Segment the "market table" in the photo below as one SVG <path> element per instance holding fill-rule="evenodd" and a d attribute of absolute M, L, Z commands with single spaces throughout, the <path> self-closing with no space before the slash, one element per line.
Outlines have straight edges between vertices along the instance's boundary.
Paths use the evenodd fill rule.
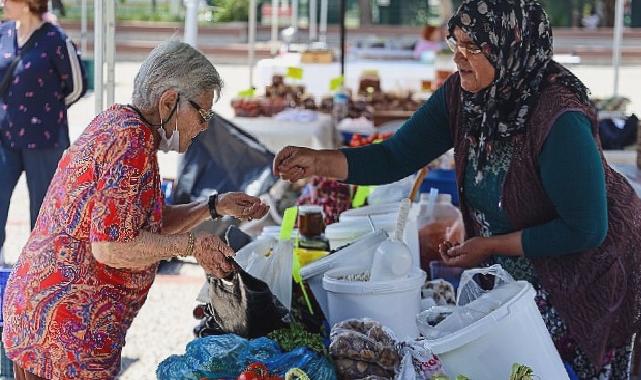
<path fill-rule="evenodd" d="M 324 114 L 319 114 L 318 119 L 311 122 L 283 121 L 267 117 L 250 118 L 238 117 L 231 119 L 232 123 L 255 137 L 269 149 L 273 152 L 277 152 L 285 146 L 292 145 L 307 147 L 317 149 L 330 149 L 336 147 L 333 136 L 331 116 Z"/>
<path fill-rule="evenodd" d="M 357 89 L 361 73 L 365 70 L 374 70 L 378 72 L 381 80 L 381 87 L 383 91 L 406 90 L 421 91 L 421 80 L 435 80 L 435 65 L 412 60 L 402 61 L 378 60 L 359 60 L 346 62 L 345 84 L 347 88 Z M 257 77 L 256 88 L 262 88 L 271 85 L 273 74 L 286 74 L 289 67 L 295 67 L 303 69 L 303 78 L 301 82 L 305 84 L 307 91 L 319 98 L 329 93 L 329 80 L 340 76 L 340 64 L 336 62 L 324 64 L 301 63 L 300 54 L 291 53 L 280 57 L 260 60 L 257 64 Z"/>

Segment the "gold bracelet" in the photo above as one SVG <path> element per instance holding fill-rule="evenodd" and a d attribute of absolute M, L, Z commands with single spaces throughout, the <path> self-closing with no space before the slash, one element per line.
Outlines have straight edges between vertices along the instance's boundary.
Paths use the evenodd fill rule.
<path fill-rule="evenodd" d="M 183 254 L 179 254 L 178 256 L 183 257 L 191 256 L 193 254 L 195 241 L 195 237 L 193 233 L 189 231 L 188 236 L 188 245 L 187 249 Z"/>

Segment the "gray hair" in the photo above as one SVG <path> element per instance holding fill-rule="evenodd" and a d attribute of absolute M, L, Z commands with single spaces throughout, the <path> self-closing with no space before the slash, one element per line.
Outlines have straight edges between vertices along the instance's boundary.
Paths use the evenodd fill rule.
<path fill-rule="evenodd" d="M 194 99 L 206 91 L 214 91 L 217 100 L 223 85 L 219 74 L 212 64 L 203 54 L 186 43 L 177 41 L 169 41 L 162 43 L 155 48 L 144 61 L 134 80 L 134 88 L 132 98 L 133 105 L 142 109 L 149 110 L 156 106 L 162 94 L 169 89 L 177 91 L 189 99 Z"/>

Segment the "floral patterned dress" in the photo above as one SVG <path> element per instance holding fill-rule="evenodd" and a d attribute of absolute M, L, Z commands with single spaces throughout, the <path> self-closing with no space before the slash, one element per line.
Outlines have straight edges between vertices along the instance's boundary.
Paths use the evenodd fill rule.
<path fill-rule="evenodd" d="M 3 340 L 8 357 L 28 372 L 49 379 L 112 379 L 120 371 L 120 352 L 125 343 L 126 331 L 144 302 L 155 276 L 156 264 L 140 270 L 117 269 L 97 262 L 91 251 L 92 242 L 126 242 L 136 237 L 141 230 L 157 233 L 161 231 L 162 203 L 159 174 L 153 133 L 132 110 L 116 104 L 95 118 L 77 141 L 65 152 L 49 189 L 35 227 L 11 275 L 5 291 Z"/>

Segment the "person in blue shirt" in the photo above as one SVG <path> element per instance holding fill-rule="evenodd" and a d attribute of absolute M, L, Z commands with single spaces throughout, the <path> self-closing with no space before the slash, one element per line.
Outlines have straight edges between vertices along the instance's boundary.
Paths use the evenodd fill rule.
<path fill-rule="evenodd" d="M 63 152 L 70 144 L 68 131 L 67 108 L 83 96 L 86 88 L 86 78 L 75 46 L 61 29 L 43 20 L 42 15 L 48 11 L 48 0 L 5 0 L 3 10 L 6 21 L 0 25 L 0 77 L 5 84 L 0 89 L 0 169 L 0 250 L 5 240 L 5 229 L 11 196 L 21 174 L 25 171 L 29 192 L 31 225 L 33 229 L 43 199 Z"/>

